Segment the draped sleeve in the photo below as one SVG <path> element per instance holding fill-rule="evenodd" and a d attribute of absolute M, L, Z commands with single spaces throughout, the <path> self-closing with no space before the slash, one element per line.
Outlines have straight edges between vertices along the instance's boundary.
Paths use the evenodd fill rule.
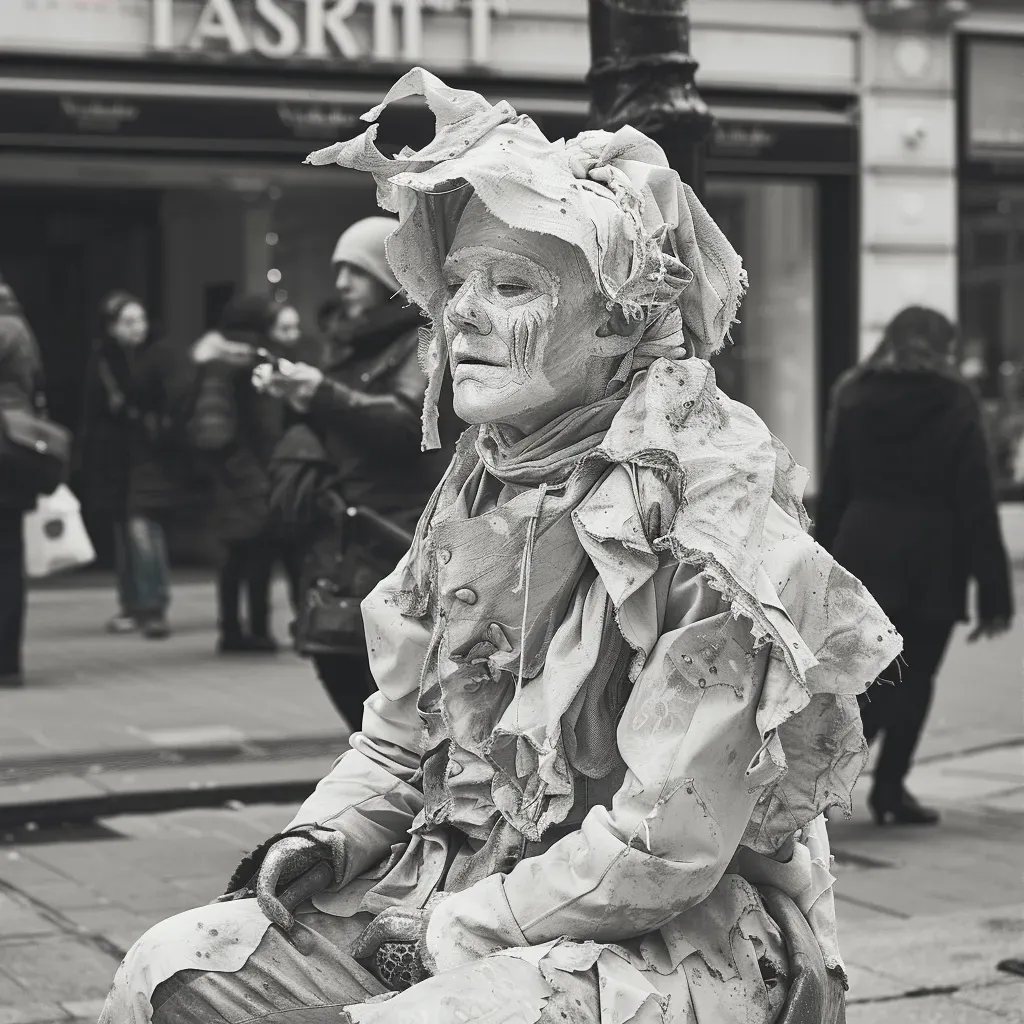
<path fill-rule="evenodd" d="M 718 883 L 732 859 L 769 774 L 757 756 L 762 743 L 756 716 L 768 659 L 768 650 L 755 651 L 750 628 L 732 616 L 729 606 L 698 571 L 678 565 L 672 573 L 657 573 L 644 586 L 657 592 L 647 606 L 664 609 L 664 627 L 637 678 L 618 727 L 617 745 L 627 768 L 626 779 L 609 806 L 592 807 L 579 830 L 559 840 L 543 855 L 520 862 L 508 875 L 493 875 L 442 902 L 432 916 L 427 939 L 428 951 L 443 970 L 505 947 L 536 944 L 562 937 L 578 940 L 619 941 L 655 930 L 706 898 Z"/>
<path fill-rule="evenodd" d="M 404 558 L 391 575 L 379 584 L 362 604 L 370 664 L 378 689 L 365 703 L 363 729 L 350 737 L 350 746 L 303 804 L 288 828 L 315 824 L 336 833 L 344 843 L 346 868 L 343 878 L 335 878 L 332 889 L 337 891 L 388 855 L 393 845 L 407 841 L 410 827 L 423 802 L 422 792 L 409 782 L 418 768 L 422 750 L 422 723 L 417 710 L 419 681 L 430 634 L 420 620 L 400 615 L 393 594 L 405 570 Z"/>

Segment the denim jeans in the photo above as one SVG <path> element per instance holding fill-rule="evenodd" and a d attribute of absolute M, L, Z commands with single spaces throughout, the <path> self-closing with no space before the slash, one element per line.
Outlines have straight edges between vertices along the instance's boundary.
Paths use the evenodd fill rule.
<path fill-rule="evenodd" d="M 135 516 L 125 521 L 114 524 L 115 564 L 118 594 L 122 613 L 135 618 L 141 618 L 164 615 L 170 603 L 169 570 L 164 532 L 160 524 L 141 516 Z"/>

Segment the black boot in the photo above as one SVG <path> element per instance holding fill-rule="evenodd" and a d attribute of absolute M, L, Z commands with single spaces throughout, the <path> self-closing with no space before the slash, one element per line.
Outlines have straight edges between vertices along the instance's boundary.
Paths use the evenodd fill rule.
<path fill-rule="evenodd" d="M 940 821 L 940 815 L 938 811 L 920 804 L 906 789 L 901 787 L 897 793 L 889 793 L 873 791 L 869 798 L 869 806 L 877 825 L 889 824 L 934 825 Z"/>
<path fill-rule="evenodd" d="M 237 653 L 246 653 L 250 651 L 249 639 L 242 631 L 240 627 L 236 625 L 228 628 L 221 627 L 220 635 L 218 643 L 218 652 L 222 654 Z"/>
<path fill-rule="evenodd" d="M 254 633 L 247 638 L 248 648 L 252 653 L 275 654 L 279 651 L 279 646 L 275 638 L 268 633 Z"/>

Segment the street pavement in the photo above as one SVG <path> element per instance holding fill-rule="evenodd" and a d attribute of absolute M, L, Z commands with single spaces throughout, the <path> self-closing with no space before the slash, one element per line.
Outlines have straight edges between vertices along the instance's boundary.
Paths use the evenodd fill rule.
<path fill-rule="evenodd" d="M 1024 819 L 1024 728 L 1021 711 L 1024 629 L 1014 634 L 991 644 L 967 647 L 959 630 L 943 672 L 931 724 L 909 785 L 920 798 L 943 809 L 943 823 L 935 829 L 876 828 L 865 814 L 866 779 L 859 783 L 854 818 L 831 823 L 841 944 L 850 973 L 849 1024 L 968 1024 L 1024 1020 L 1024 980 L 995 967 L 1003 959 L 1024 958 L 1024 879 L 1020 849 Z M 200 789 L 215 780 L 288 777 L 301 786 L 327 771 L 347 732 L 319 688 L 308 665 L 286 653 L 273 658 L 218 658 L 214 653 L 212 587 L 195 581 L 176 588 L 175 637 L 164 643 L 104 635 L 100 626 L 114 605 L 104 588 L 43 589 L 32 595 L 27 653 L 28 685 L 24 691 L 0 691 L 0 809 L 28 800 L 69 799 L 128 789 Z M 221 892 L 239 858 L 288 820 L 293 805 L 233 802 L 229 805 L 109 816 L 72 826 L 25 826 L 0 837 L 0 1024 L 93 1021 L 120 957 L 142 930 L 171 913 L 206 902 Z M 1018 573 L 1018 603 L 1024 599 L 1024 573 Z"/>
<path fill-rule="evenodd" d="M 236 743 L 244 739 L 342 736 L 345 730 L 317 682 L 308 663 L 287 653 L 274 656 L 246 655 L 215 656 L 215 599 L 212 583 L 195 581 L 176 585 L 170 616 L 175 635 L 168 641 L 147 641 L 136 635 L 109 637 L 102 627 L 116 609 L 112 588 L 90 587 L 43 588 L 30 593 L 25 656 L 26 687 L 2 693 L 4 712 L 0 717 L 0 753 L 4 758 L 63 755 L 84 752 L 122 753 L 163 747 Z M 275 585 L 275 631 L 279 638 L 287 636 L 287 604 L 282 584 Z"/>

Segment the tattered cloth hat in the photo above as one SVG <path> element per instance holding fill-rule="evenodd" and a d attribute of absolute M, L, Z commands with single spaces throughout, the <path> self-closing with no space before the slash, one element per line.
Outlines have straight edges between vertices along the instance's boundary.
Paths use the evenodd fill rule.
<path fill-rule="evenodd" d="M 446 293 L 441 272 L 465 206 L 475 194 L 492 214 L 510 227 L 555 236 L 581 250 L 603 294 L 631 320 L 639 320 L 658 307 L 678 304 L 687 343 L 697 357 L 705 358 L 722 348 L 746 285 L 740 258 L 686 183 L 681 182 L 659 145 L 629 126 L 614 132 L 586 132 L 571 141 L 548 141 L 534 122 L 503 101 L 493 105 L 478 93 L 450 88 L 429 72 L 417 67 L 404 75 L 363 119 L 374 123 L 390 103 L 422 96 L 436 119 L 436 138 L 419 152 L 407 148 L 391 159 L 375 146 L 378 126 L 373 123 L 361 136 L 312 153 L 306 162 L 317 165 L 336 164 L 374 174 L 380 207 L 399 214 L 400 225 L 387 241 L 387 258 L 407 294 L 433 318 L 436 327 L 424 360 L 430 380 L 424 412 L 424 447 L 437 447 L 436 403 L 447 361 L 447 342 L 440 324 Z"/>

